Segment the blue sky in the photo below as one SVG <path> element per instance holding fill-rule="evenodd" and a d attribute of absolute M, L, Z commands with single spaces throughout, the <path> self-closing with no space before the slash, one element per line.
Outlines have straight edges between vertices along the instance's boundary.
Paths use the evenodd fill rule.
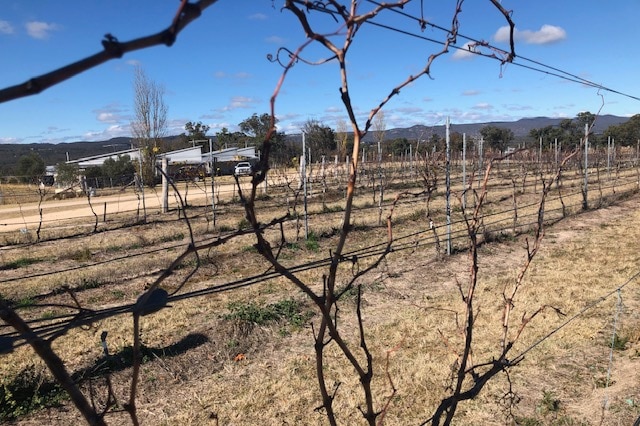
<path fill-rule="evenodd" d="M 159 46 L 126 54 L 35 95 L 0 104 L 0 143 L 100 141 L 119 136 L 131 136 L 130 125 L 133 118 L 133 78 L 135 66 L 140 66 L 151 80 L 164 86 L 169 122 L 168 134 L 181 134 L 187 121 L 200 121 L 211 127 L 210 136 L 225 127 L 234 132 L 242 119 L 269 111 L 269 101 L 283 69 L 266 59 L 282 46 L 294 50 L 305 41 L 303 30 L 290 12 L 280 10 L 281 0 L 220 0 L 180 33 L 173 47 Z M 582 110 L 624 116 L 640 113 L 640 101 L 513 65 L 501 68 L 499 62 L 453 50 L 432 64 L 432 79 L 424 77 L 403 90 L 385 108 L 386 128 L 444 124 L 447 115 L 454 124 L 494 121 L 514 121 L 526 116 L 574 117 Z M 78 1 L 64 0 L 2 0 L 0 7 L 0 89 L 15 85 L 101 51 L 101 40 L 107 32 L 124 41 L 156 33 L 168 26 L 180 2 L 141 0 Z M 638 82 L 640 26 L 637 21 L 640 14 L 640 1 L 564 0 L 546 1 L 502 0 L 502 6 L 512 11 L 517 30 L 516 54 L 629 95 L 640 97 L 640 86 Z M 367 114 L 396 85 L 423 68 L 430 54 L 438 52 L 441 47 L 425 40 L 369 25 L 362 27 L 349 54 L 348 66 L 351 97 L 362 124 Z M 288 74 L 275 106 L 280 131 L 297 134 L 308 119 L 315 119 L 334 128 L 338 119 L 347 119 L 339 94 L 339 72 L 335 62 L 316 67 L 298 63 Z M 460 16 L 460 33 L 505 49 L 504 20 L 487 0 L 467 0 Z M 424 18 L 442 27 L 449 27 L 455 0 L 424 0 Z M 431 27 L 422 32 L 414 21 L 392 13 L 377 19 L 377 22 L 441 41 L 445 34 Z M 316 61 L 329 55 L 318 47 L 308 47 L 302 57 Z M 419 17 L 421 2 L 413 2 L 404 12 Z M 335 22 L 325 19 L 322 28 L 328 33 L 337 30 Z M 368 1 L 360 1 L 362 12 L 373 7 Z M 537 65 L 516 58 L 516 62 L 541 68 Z M 462 46 L 467 40 L 460 38 L 457 46 Z"/>

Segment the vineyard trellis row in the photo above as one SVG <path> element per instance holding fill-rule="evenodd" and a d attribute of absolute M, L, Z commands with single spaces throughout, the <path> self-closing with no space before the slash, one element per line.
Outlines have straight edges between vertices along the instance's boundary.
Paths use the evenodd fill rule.
<path fill-rule="evenodd" d="M 421 159 L 417 157 L 409 168 L 406 161 L 382 162 L 380 171 L 376 163 L 364 163 L 358 177 L 359 190 L 370 193 L 374 204 L 381 208 L 382 201 L 388 209 L 391 197 L 375 201 L 381 185 L 409 190 L 423 186 L 426 179 L 435 179 L 441 190 L 444 188 L 445 168 L 441 161 L 443 156 L 436 152 Z M 4 231 L 0 227 L 0 235 L 15 242 L 35 240 L 29 231 L 36 229 L 43 233 L 67 226 L 59 218 L 47 219 L 49 209 L 45 200 L 55 198 L 53 190 L 26 186 L 0 186 L 4 201 L 19 205 L 22 220 L 12 219 L 13 231 Z M 598 196 L 592 197 L 597 204 L 603 197 L 603 190 L 616 192 L 616 186 L 632 185 L 634 179 L 640 184 L 637 153 L 631 151 L 619 153 L 612 168 L 605 149 L 592 152 L 588 173 L 590 186 L 598 191 Z M 499 183 L 491 184 L 505 187 L 511 185 L 514 197 L 529 190 L 538 191 L 541 176 L 551 174 L 556 163 L 553 153 L 548 153 L 542 163 L 526 154 L 519 159 L 511 159 L 496 165 Z M 179 191 L 172 191 L 169 198 L 172 202 L 173 211 L 180 215 L 182 207 L 176 198 L 180 192 L 185 198 L 186 208 L 198 207 L 202 210 L 220 203 L 219 210 L 231 209 L 238 200 L 238 194 L 233 184 L 219 185 L 212 196 L 211 186 L 205 181 L 195 181 L 181 186 Z M 346 181 L 345 166 L 337 163 L 321 164 L 309 167 L 307 180 L 310 203 L 321 200 L 325 211 L 328 198 L 334 203 L 339 202 L 338 193 L 344 189 Z M 100 196 L 87 196 L 85 205 L 91 208 L 92 221 L 85 224 L 91 233 L 96 230 L 98 219 L 105 229 L 131 224 L 131 213 L 135 212 L 138 220 L 143 207 L 139 198 L 135 210 L 122 209 L 120 200 L 127 194 L 116 187 L 115 191 L 103 190 L 103 196 L 115 193 L 118 199 L 102 202 Z M 267 208 L 285 204 L 290 208 L 292 200 L 302 198 L 300 176 L 285 169 L 274 168 L 268 184 L 264 184 L 262 197 L 265 201 L 262 205 Z M 461 153 L 451 156 L 451 187 L 454 194 L 463 192 L 463 199 L 467 197 L 462 188 L 465 183 L 469 185 L 472 176 L 478 176 L 479 160 L 461 163 Z M 585 175 L 579 160 L 574 160 L 566 169 L 557 185 L 578 187 Z M 147 210 L 153 214 L 161 211 L 162 194 L 152 188 L 147 195 Z M 40 200 L 40 204 L 35 211 L 31 208 L 32 221 L 24 218 L 29 205 L 28 200 Z M 427 164 L 420 177 L 417 164 Z M 0 225 L 6 229 L 10 224 L 1 220 Z M 432 181 L 430 191 L 434 191 L 436 186 Z M 241 185 L 248 189 L 248 180 Z M 200 213 L 214 216 L 211 211 Z M 385 176 L 383 180 L 378 180 L 379 175 Z M 79 223 L 75 220 L 71 223 L 75 226 Z"/>
<path fill-rule="evenodd" d="M 99 227 L 98 214 L 87 196 L 94 223 L 92 231 L 74 233 L 81 246 L 69 244 L 68 233 L 48 234 L 38 225 L 35 238 L 38 244 L 23 246 L 19 236 L 7 255 L 15 256 L 5 269 L 17 277 L 23 268 L 44 269 L 56 262 L 68 265 L 107 258 L 115 252 L 138 252 L 149 246 L 173 245 L 179 238 L 185 244 L 176 250 L 119 262 L 100 270 L 102 280 L 91 279 L 82 268 L 78 285 L 70 286 L 71 277 L 54 274 L 22 281 L 20 286 L 7 286 L 6 299 L 0 300 L 0 317 L 18 333 L 1 335 L 4 352 L 22 352 L 13 344 L 25 340 L 37 351 L 59 383 L 65 387 L 87 422 L 104 425 L 106 417 L 140 423 L 141 411 L 145 357 L 158 355 L 144 344 L 153 338 L 160 342 L 162 332 L 171 326 L 174 334 L 185 332 L 189 307 L 197 317 L 213 313 L 194 303 L 212 304 L 214 300 L 194 297 L 167 310 L 169 301 L 198 287 L 213 288 L 211 281 L 237 282 L 227 276 L 237 277 L 260 268 L 263 276 L 275 273 L 305 297 L 317 316 L 311 320 L 315 377 L 321 403 L 316 409 L 329 424 L 354 423 L 356 417 L 372 426 L 383 419 L 387 422 L 401 406 L 396 394 L 399 372 L 377 362 L 381 341 L 372 339 L 366 311 L 366 290 L 376 286 L 366 281 L 376 272 L 385 270 L 394 258 L 395 243 L 419 229 L 429 235 L 439 228 L 442 215 L 441 170 L 434 158 L 424 162 L 423 187 L 393 192 L 392 170 L 385 177 L 380 171 L 369 190 L 378 195 L 377 223 L 372 225 L 365 209 L 356 217 L 353 209 L 362 193 L 358 180 L 360 144 L 383 108 L 417 79 L 430 76 L 432 63 L 455 47 L 464 0 L 457 0 L 449 28 L 437 27 L 442 38 L 432 54 L 424 58 L 423 68 L 384 90 L 362 124 L 358 122 L 347 72 L 347 55 L 360 26 L 387 12 L 400 12 L 410 0 L 387 3 L 351 1 L 351 9 L 338 2 L 314 2 L 291 0 L 283 4 L 307 37 L 294 51 L 283 47 L 267 58 L 283 68 L 270 101 L 270 129 L 264 137 L 262 155 L 248 189 L 234 184 L 244 217 L 224 221 L 225 211 L 215 212 L 215 230 L 209 214 L 188 209 L 188 197 L 176 193 L 180 221 L 165 227 L 158 219 L 150 223 L 144 196 L 126 233 Z M 477 185 L 459 189 L 459 197 L 470 191 L 469 205 L 460 209 L 460 228 L 467 231 L 470 272 L 464 282 L 457 280 L 450 289 L 458 290 L 454 321 L 439 317 L 440 345 L 430 342 L 428 353 L 446 345 L 445 363 L 451 368 L 447 383 L 425 393 L 431 400 L 409 405 L 425 408 L 415 416 L 433 425 L 450 424 L 461 403 L 477 397 L 491 379 L 504 372 L 509 410 L 515 406 L 511 368 L 522 360 L 508 358 L 530 320 L 548 310 L 559 312 L 552 304 L 537 307 L 518 318 L 511 314 L 517 294 L 526 288 L 521 281 L 539 247 L 543 232 L 547 198 L 554 190 L 563 215 L 574 208 L 574 191 L 566 192 L 567 175 L 529 170 L 521 180 L 534 176 L 533 192 L 517 193 L 513 178 L 505 185 L 489 188 L 490 169 L 500 163 L 490 160 L 476 170 Z M 341 100 L 353 131 L 353 154 L 342 177 L 343 221 L 317 224 L 304 245 L 308 252 L 315 253 L 314 246 L 330 239 L 329 260 L 321 273 L 310 269 L 294 271 L 301 249 L 300 193 L 287 182 L 293 202 L 275 213 L 258 208 L 267 197 L 259 196 L 270 165 L 271 138 L 276 128 L 275 102 L 294 63 L 309 65 L 306 47 L 312 45 L 325 49 L 326 59 L 317 62 L 339 67 Z M 518 217 L 537 216 L 530 236 L 526 237 L 526 260 L 516 280 L 504 287 L 496 305 L 505 311 L 498 345 L 478 357 L 482 340 L 483 327 L 475 327 L 481 311 L 475 300 L 481 296 L 478 256 L 483 236 L 490 235 L 485 215 L 510 210 L 499 205 L 518 206 Z M 179 32 L 215 1 L 202 0 L 193 4 L 183 0 L 170 26 L 162 32 L 124 43 L 109 35 L 104 39 L 102 52 L 19 85 L 0 91 L 2 101 L 30 95 L 124 53 L 159 44 L 173 45 Z M 79 330 L 74 326 L 99 312 L 106 316 L 102 325 L 129 339 L 130 362 L 119 364 L 131 373 L 124 386 L 113 379 L 117 375 L 111 370 L 84 384 L 84 394 L 57 355 L 57 350 L 71 358 L 96 329 Z M 509 51 L 476 40 L 469 51 L 497 60 L 500 66 L 515 62 L 515 21 L 498 0 L 491 0 L 486 4 L 509 28 Z M 424 211 L 404 210 L 412 204 L 399 202 L 407 196 L 423 202 Z M 425 29 L 425 20 L 420 7 L 420 16 L 402 15 L 410 24 Z M 354 240 L 361 235 L 374 250 L 359 252 Z M 383 196 L 394 200 L 387 208 L 386 226 L 381 228 Z M 327 36 L 324 17 L 337 22 L 336 32 Z M 611 195 L 602 193 L 603 203 L 622 193 L 616 184 Z M 584 174 L 583 207 L 587 207 L 588 174 Z M 117 321 L 117 309 L 130 315 L 132 322 Z M 95 365 L 115 360 L 105 351 Z M 101 300 L 91 298 L 106 285 L 117 291 L 103 291 Z M 125 274 L 150 270 L 156 273 L 131 277 Z M 423 299 L 432 309 L 451 309 Z M 537 197 L 537 208 L 522 213 L 522 205 L 534 205 Z M 53 296 L 39 303 L 32 298 L 45 294 Z M 213 410 L 207 418 L 218 423 L 218 413 Z M 101 352 L 108 343 L 103 333 L 100 337 Z M 38 210 L 36 223 L 42 224 L 44 211 Z M 439 253 L 430 253 L 429 259 L 436 265 Z M 37 326 L 46 338 L 33 331 L 28 322 Z M 244 353 L 236 353 L 234 362 L 243 362 Z M 232 337 L 241 337 L 243 330 L 236 330 Z M 25 228 L 25 239 L 30 238 L 30 228 Z M 425 223 L 435 224 L 427 233 Z M 196 236 L 206 236 L 203 242 L 196 241 Z"/>
<path fill-rule="evenodd" d="M 550 183 L 548 177 L 530 172 L 523 173 L 523 165 L 511 158 L 509 168 L 503 164 L 487 185 L 489 197 L 485 206 L 486 212 L 479 218 L 480 242 L 490 242 L 514 236 L 534 228 L 538 219 L 538 205 L 535 201 L 536 194 L 547 184 L 550 193 L 545 209 L 545 221 L 552 223 L 581 210 L 580 171 L 563 170 L 563 178 Z M 344 254 L 344 262 L 357 266 L 390 250 L 397 253 L 422 247 L 430 247 L 435 258 L 443 255 L 438 241 L 445 237 L 443 189 L 424 191 L 422 186 L 426 180 L 409 183 L 402 167 L 385 168 L 387 194 L 396 194 L 396 199 L 385 202 L 385 211 L 394 210 L 394 221 L 411 223 L 415 229 L 403 235 L 396 235 L 390 248 L 384 241 Z M 56 275 L 62 276 L 80 270 L 87 274 L 74 284 L 72 279 L 56 278 L 56 282 L 64 281 L 66 290 L 54 287 L 51 292 L 31 296 L 34 303 L 19 309 L 26 312 L 27 323 L 41 338 L 54 340 L 76 327 L 83 327 L 111 317 L 134 313 L 140 303 L 130 303 L 107 309 L 82 309 L 81 314 L 71 312 L 43 319 L 42 309 L 47 309 L 47 304 L 40 306 L 38 301 L 62 291 L 81 292 L 87 288 L 82 285 L 91 279 L 91 271 L 111 261 L 106 260 L 96 263 L 33 275 L 20 276 L 21 268 L 6 271 L 12 276 L 0 280 L 0 286 L 11 282 L 29 285 L 30 280 L 50 279 Z M 311 230 L 314 235 L 320 235 L 336 228 L 340 211 L 332 211 L 331 200 L 339 200 L 344 196 L 339 191 L 341 180 L 326 183 L 326 177 L 316 177 L 310 180 L 323 190 L 310 196 Z M 620 168 L 611 176 L 595 169 L 591 183 L 600 190 L 592 192 L 593 206 L 605 205 L 638 190 L 637 165 L 630 163 L 631 167 L 626 169 Z M 291 213 L 288 218 L 274 219 L 272 225 L 285 226 L 286 242 L 300 239 L 299 185 L 289 182 L 278 188 L 277 184 L 269 187 L 269 197 L 264 198 L 264 209 L 275 209 L 283 206 L 282 199 L 292 198 L 298 201 L 288 206 Z M 205 287 L 201 290 L 177 292 L 168 296 L 166 303 L 179 303 L 189 299 L 259 284 L 280 277 L 280 272 L 267 273 Z M 453 192 L 457 194 L 460 202 L 453 212 L 451 239 L 455 252 L 465 251 L 467 237 L 461 208 L 462 191 L 462 176 L 454 173 L 452 179 Z M 217 246 L 237 236 L 239 231 L 227 229 L 220 222 L 220 237 L 192 239 L 182 257 Z M 206 230 L 211 231 L 208 218 L 210 205 L 205 198 L 204 205 L 181 206 L 193 226 L 204 220 Z M 184 244 L 174 241 L 186 238 L 183 232 L 180 237 L 164 238 L 167 244 L 163 247 L 144 251 L 125 258 L 145 257 L 170 250 L 184 248 Z M 25 343 L 22 333 L 1 326 L 4 352 L 9 344 L 13 351 Z M 117 231 L 125 223 L 133 229 L 151 224 L 134 224 L 130 221 L 103 223 L 99 233 L 75 233 L 75 238 Z M 325 267 L 331 264 L 331 258 L 324 258 L 317 261 L 288 266 L 291 273 Z M 365 201 L 361 206 L 355 205 L 363 212 L 372 211 L 371 223 L 357 223 L 358 228 L 377 227 L 376 213 L 379 205 Z M 441 163 L 425 163 L 415 171 L 424 176 L 434 169 L 442 169 Z M 375 184 L 368 185 L 364 179 L 360 189 L 363 199 L 369 198 L 368 191 L 376 192 Z M 24 246 L 17 244 L 3 247 L 4 254 L 19 250 Z M 230 211 L 237 206 L 237 200 L 221 206 Z M 162 268 L 149 271 L 149 277 L 162 272 Z M 163 220 L 159 217 L 156 226 L 162 226 Z M 168 256 L 164 262 L 170 262 L 174 256 Z M 131 212 L 122 212 L 123 216 L 131 216 Z M 98 285 L 109 285 L 108 279 Z M 46 235 L 47 226 L 41 229 Z"/>

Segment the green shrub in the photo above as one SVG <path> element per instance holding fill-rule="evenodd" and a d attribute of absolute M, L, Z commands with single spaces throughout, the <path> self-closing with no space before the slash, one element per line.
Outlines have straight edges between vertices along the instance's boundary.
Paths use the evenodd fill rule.
<path fill-rule="evenodd" d="M 317 235 L 313 232 L 309 232 L 307 236 L 307 240 L 305 242 L 305 246 L 308 250 L 316 252 L 319 250 L 319 246 L 318 239 Z"/>
<path fill-rule="evenodd" d="M 43 370 L 37 370 L 35 366 L 31 365 L 22 370 L 13 380 L 2 379 L 0 383 L 0 422 L 10 421 L 38 409 L 59 405 L 61 401 L 66 399 L 67 395 L 61 387 L 56 383 L 45 378 Z"/>
<path fill-rule="evenodd" d="M 546 416 L 547 414 L 559 412 L 560 408 L 560 400 L 556 398 L 555 392 L 544 390 L 542 399 L 540 403 L 538 404 L 537 411 L 541 414 Z"/>
<path fill-rule="evenodd" d="M 100 288 L 103 284 L 103 282 L 96 278 L 82 278 L 81 283 L 75 288 L 78 290 L 87 290 L 91 289 Z"/>
<path fill-rule="evenodd" d="M 246 229 L 250 227 L 250 223 L 249 222 L 246 218 L 243 218 L 239 221 L 238 226 L 238 230 L 242 230 Z"/>
<path fill-rule="evenodd" d="M 262 325 L 283 320 L 295 326 L 302 326 L 311 316 L 311 312 L 303 312 L 303 307 L 301 303 L 291 298 L 283 300 L 264 306 L 252 301 L 248 302 L 233 302 L 228 305 L 229 313 L 223 316 L 224 319 L 231 320 L 239 320 L 251 322 L 258 325 Z"/>

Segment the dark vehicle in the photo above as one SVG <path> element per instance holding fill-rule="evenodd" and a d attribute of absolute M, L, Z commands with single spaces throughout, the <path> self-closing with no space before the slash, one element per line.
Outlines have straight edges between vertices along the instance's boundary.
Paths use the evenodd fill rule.
<path fill-rule="evenodd" d="M 46 186 L 53 186 L 55 182 L 54 181 L 54 176 L 48 175 L 46 175 L 42 177 L 41 182 Z"/>
<path fill-rule="evenodd" d="M 193 166 L 183 166 L 178 169 L 173 175 L 173 181 L 198 181 L 205 178 L 206 174 L 205 170 L 203 165 Z"/>

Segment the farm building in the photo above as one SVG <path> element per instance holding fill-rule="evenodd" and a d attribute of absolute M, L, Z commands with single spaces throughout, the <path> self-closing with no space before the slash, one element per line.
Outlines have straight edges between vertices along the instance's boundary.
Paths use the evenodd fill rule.
<path fill-rule="evenodd" d="M 216 162 L 227 162 L 232 161 L 251 160 L 258 159 L 256 152 L 255 147 L 246 147 L 244 148 L 229 148 L 217 151 L 213 151 L 212 155 Z M 202 154 L 202 162 L 209 162 L 209 153 Z"/>
<path fill-rule="evenodd" d="M 202 150 L 200 146 L 196 146 L 182 149 L 160 154 L 156 156 L 157 162 L 161 162 L 165 157 L 168 161 L 169 166 L 180 165 L 197 165 L 203 163 L 202 158 Z"/>
<path fill-rule="evenodd" d="M 247 147 L 243 148 L 227 148 L 222 150 L 204 153 L 202 155 L 202 163 L 206 166 L 208 175 L 212 173 L 210 167 L 211 163 L 215 163 L 216 174 L 223 174 L 225 175 L 233 173 L 233 169 L 236 163 L 240 161 L 249 161 L 253 163 L 257 161 L 259 158 L 254 147 Z"/>
<path fill-rule="evenodd" d="M 187 165 L 208 164 L 210 159 L 217 162 L 234 162 L 244 160 L 254 160 L 258 158 L 254 147 L 240 148 L 229 148 L 209 153 L 202 153 L 202 146 L 196 146 L 160 154 L 156 157 L 159 162 L 166 157 L 170 166 L 177 165 Z M 77 164 L 80 169 L 84 169 L 94 166 L 101 167 L 108 158 L 116 160 L 120 156 L 128 155 L 132 161 L 138 161 L 141 155 L 138 148 L 82 158 L 66 162 L 69 164 Z"/>
<path fill-rule="evenodd" d="M 139 149 L 131 149 L 93 156 L 72 160 L 65 162 L 68 164 L 77 164 L 80 170 L 85 169 L 91 167 L 99 167 L 103 165 L 106 160 L 110 158 L 116 160 L 122 156 L 128 155 L 132 161 L 138 161 L 140 157 Z"/>

